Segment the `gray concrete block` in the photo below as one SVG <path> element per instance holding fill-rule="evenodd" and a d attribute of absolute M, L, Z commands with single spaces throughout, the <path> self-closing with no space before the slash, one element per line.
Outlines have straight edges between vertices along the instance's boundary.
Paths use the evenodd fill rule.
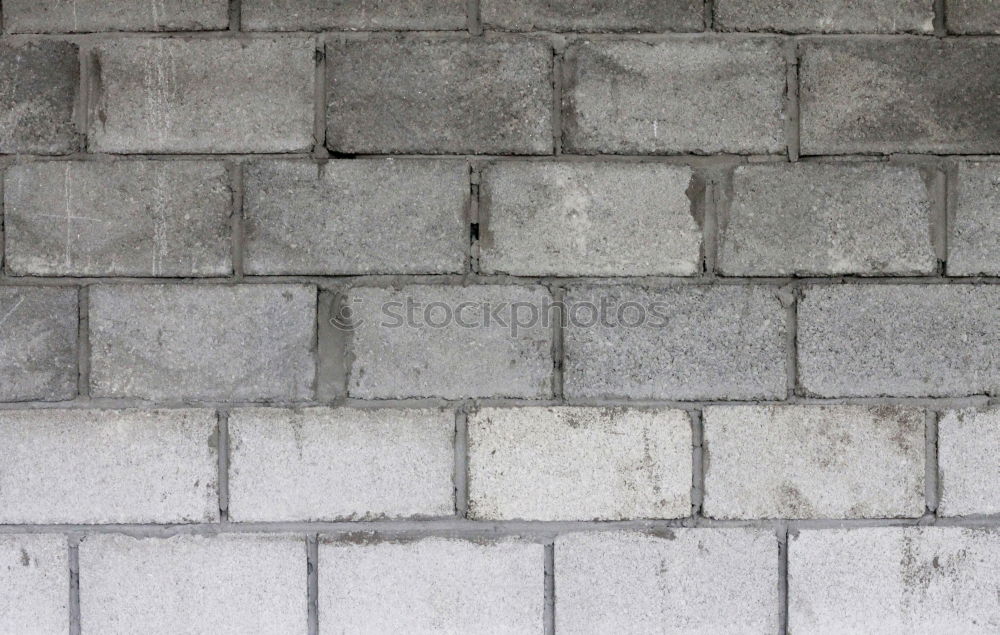
<path fill-rule="evenodd" d="M 74 33 L 120 31 L 176 31 L 223 30 L 228 28 L 228 0 L 71 0 L 5 0 L 3 7 L 4 31 L 8 33 Z"/>
<path fill-rule="evenodd" d="M 353 0 L 349 2 L 331 2 L 327 0 L 243 0 L 241 10 L 242 30 L 257 31 L 386 30 L 465 30 L 467 26 L 466 0 Z"/>
<path fill-rule="evenodd" d="M 91 286 L 89 319 L 91 352 L 90 384 L 92 396 L 157 400 L 286 401 L 308 400 L 312 397 L 315 366 L 313 355 L 316 327 L 316 290 L 313 286 L 285 284 L 219 286 L 127 284 Z"/>
<path fill-rule="evenodd" d="M 479 262 L 481 272 L 520 275 L 592 276 L 693 275 L 701 271 L 701 222 L 700 191 L 689 168 L 656 164 L 645 164 L 513 161 L 496 163 L 483 173 L 480 194 L 480 221 Z"/>
<path fill-rule="evenodd" d="M 544 549 L 543 545 L 510 540 L 486 543 L 444 538 L 429 538 L 411 542 L 366 542 L 363 537 L 354 541 L 319 543 L 319 626 L 322 633 L 337 631 L 360 633 L 429 633 L 481 635 L 500 633 L 543 633 L 544 573 Z"/>
<path fill-rule="evenodd" d="M 767 1 L 717 0 L 714 9 L 715 27 L 724 31 L 755 31 L 797 33 L 908 33 L 933 34 L 934 0 L 871 0 L 860 3 L 853 0 L 773 0 Z"/>
<path fill-rule="evenodd" d="M 220 635 L 243 635 L 247 633 L 303 633 L 307 630 L 306 546 L 304 538 L 278 535 L 227 535 L 205 536 L 179 535 L 168 538 L 137 538 L 114 534 L 87 536 L 80 544 L 80 607 L 83 632 L 110 635 L 140 633 L 210 633 Z"/>
<path fill-rule="evenodd" d="M 674 39 L 655 43 L 606 40 L 574 43 L 566 50 L 563 71 L 563 143 L 565 152 L 590 154 L 607 153 L 629 154 L 732 153 L 755 154 L 779 153 L 785 150 L 784 127 L 785 61 L 776 38 L 708 38 Z"/>
<path fill-rule="evenodd" d="M 807 41 L 799 46 L 801 152 L 806 155 L 867 153 L 884 154 L 903 152 L 945 154 L 988 154 L 1000 150 L 1000 111 L 994 107 L 994 98 L 1000 87 L 1000 50 L 986 40 L 913 38 L 885 41 L 865 38 Z"/>
<path fill-rule="evenodd" d="M 878 527 L 870 528 L 826 530 L 804 530 L 789 534 L 789 632 L 828 635 L 848 633 L 902 633 L 920 635 L 947 633 L 977 634 L 996 633 L 1000 627 L 1000 583 L 996 575 L 1000 562 L 1000 536 L 992 531 L 948 527 Z"/>
<path fill-rule="evenodd" d="M 556 632 L 586 634 L 710 633 L 721 634 L 769 633 L 778 631 L 778 546 L 773 531 L 742 529 L 669 529 L 656 536 L 630 532 L 574 533 L 558 536 L 555 546 Z"/>
<path fill-rule="evenodd" d="M 552 108 L 552 47 L 541 39 L 473 39 L 459 40 L 378 38 L 364 41 L 349 40 L 327 44 L 327 147 L 340 153 L 514 154 L 549 154 L 553 153 Z"/>
<path fill-rule="evenodd" d="M 0 586 L 4 591 L 0 596 L 0 632 L 39 635 L 64 635 L 70 630 L 69 605 L 69 563 L 68 544 L 65 536 L 52 534 L 8 534 L 0 537 Z"/>
<path fill-rule="evenodd" d="M 636 32 L 701 31 L 704 27 L 703 3 L 698 0 L 558 0 L 543 2 L 539 0 L 482 0 L 480 4 L 481 21 L 484 28 L 511 31 L 600 32 Z"/>
<path fill-rule="evenodd" d="M 800 385 L 808 394 L 827 397 L 870 396 L 959 396 L 1000 393 L 1000 287 L 972 285 L 851 285 L 807 288 L 798 309 L 798 370 Z"/>
<path fill-rule="evenodd" d="M 218 429 L 214 410 L 90 410 L 34 409 L 0 411 L 0 452 L 5 458 L 0 467 L 0 524 L 94 524 L 212 522 L 219 521 L 218 478 Z"/>
<path fill-rule="evenodd" d="M 76 162 L 60 161 L 11 165 L 4 178 L 4 200 L 7 268 L 13 275 L 64 276 L 208 276 L 230 274 L 232 194 L 225 164 L 199 161 L 165 161 Z"/>
<path fill-rule="evenodd" d="M 720 213 L 721 235 L 718 256 L 718 270 L 724 275 L 749 276 L 825 275 L 855 274 L 870 275 L 897 275 L 930 274 L 936 272 L 937 260 L 930 229 L 935 215 L 932 195 L 920 168 L 892 166 L 881 163 L 838 164 L 784 163 L 780 164 L 740 166 L 734 172 L 731 190 Z"/>
<path fill-rule="evenodd" d="M 645 410 L 626 408 L 530 407 L 522 408 L 484 408 L 468 416 L 469 516 L 477 519 L 576 520 L 624 520 L 642 518 L 681 518 L 691 514 L 692 458 L 691 423 L 686 412 L 679 410 Z"/>
<path fill-rule="evenodd" d="M 127 38 L 105 41 L 95 48 L 91 63 L 97 75 L 91 91 L 91 112 L 88 142 L 90 151 L 116 153 L 234 153 L 307 151 L 313 146 L 314 110 L 315 41 L 305 37 L 281 37 L 268 39 L 237 40 L 233 39 Z"/>
<path fill-rule="evenodd" d="M 947 0 L 946 19 L 946 26 L 949 33 L 964 34 L 1000 34 L 1000 7 L 992 0 Z"/>
<path fill-rule="evenodd" d="M 385 518 L 451 516 L 454 512 L 454 453 L 455 413 L 443 410 L 374 410 L 314 408 L 297 411 L 274 409 L 236 409 L 229 416 L 229 519 L 239 522 L 370 520 Z"/>
<path fill-rule="evenodd" d="M 79 306 L 77 289 L 70 287 L 0 287 L 0 388 L 0 401 L 59 401 L 76 397 L 78 376 L 77 350 Z"/>
<path fill-rule="evenodd" d="M 455 399 L 486 397 L 542 399 L 552 397 L 552 361 L 553 321 L 557 319 L 550 293 L 544 287 L 489 285 L 465 287 L 428 285 L 412 285 L 397 290 L 376 288 L 354 288 L 347 293 L 342 303 L 353 313 L 350 352 L 352 359 L 348 380 L 348 395 L 364 399 L 424 397 Z"/>
<path fill-rule="evenodd" d="M 1000 427 L 1000 410 L 992 409 L 979 411 L 970 409 L 946 412 L 939 420 L 937 448 L 938 458 L 938 488 L 939 492 L 938 513 L 943 516 L 960 516 L 1000 514 Z"/>
<path fill-rule="evenodd" d="M 954 204 L 949 224 L 947 275 L 1000 275 L 1000 202 L 1000 163 L 978 162 L 961 162 L 957 169 L 957 189 L 951 193 Z"/>
<path fill-rule="evenodd" d="M 703 414 L 704 515 L 720 519 L 793 518 L 880 518 L 921 516 L 925 509 L 925 415 L 921 409 L 895 406 L 720 406 L 707 408 Z"/>
<path fill-rule="evenodd" d="M 460 273 L 465 269 L 469 248 L 469 229 L 466 214 L 470 194 L 469 169 L 465 162 L 401 160 L 341 160 L 318 164 L 301 161 L 269 161 L 250 164 L 244 173 L 245 269 L 248 274 L 409 274 Z"/>
<path fill-rule="evenodd" d="M 566 298 L 566 325 L 563 330 L 565 357 L 564 381 L 566 395 L 571 398 L 615 398 L 691 400 L 714 399 L 740 400 L 785 398 L 786 390 L 785 348 L 786 314 L 773 288 L 758 286 L 680 286 L 656 289 L 627 286 L 578 286 L 569 288 Z"/>
<path fill-rule="evenodd" d="M 81 139 L 75 121 L 80 80 L 80 69 L 77 45 L 64 41 L 39 41 L 20 44 L 0 44 L 0 153 L 68 154 L 80 148 Z"/>

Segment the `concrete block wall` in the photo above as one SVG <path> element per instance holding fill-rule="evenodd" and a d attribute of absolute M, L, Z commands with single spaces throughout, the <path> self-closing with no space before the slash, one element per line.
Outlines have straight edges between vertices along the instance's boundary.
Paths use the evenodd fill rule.
<path fill-rule="evenodd" d="M 1000 5 L 986 0 L 576 0 L 2 0 L 0 46 L 0 169 L 3 173 L 0 291 L 0 633 L 763 633 L 995 633 L 1000 631 L 1000 85 Z"/>

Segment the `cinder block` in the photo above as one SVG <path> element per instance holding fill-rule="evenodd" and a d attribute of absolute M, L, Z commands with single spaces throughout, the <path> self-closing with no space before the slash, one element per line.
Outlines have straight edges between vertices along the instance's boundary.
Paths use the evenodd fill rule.
<path fill-rule="evenodd" d="M 291 2 L 275 2 L 271 0 L 243 0 L 241 10 L 242 29 L 250 31 L 339 30 L 463 30 L 467 28 L 466 0 L 354 0 L 350 2 L 331 2 L 327 0 L 295 0 Z"/>
<path fill-rule="evenodd" d="M 97 285 L 91 288 L 89 317 L 91 352 L 90 384 L 92 396 L 160 400 L 300 401 L 312 398 L 315 367 L 313 356 L 316 327 L 316 289 L 307 285 L 258 284 L 233 286 L 209 285 Z"/>
<path fill-rule="evenodd" d="M 244 209 L 246 238 L 245 271 L 254 275 L 309 274 L 332 275 L 461 273 L 465 267 L 469 249 L 469 229 L 466 214 L 470 193 L 468 164 L 456 161 L 393 160 L 352 160 L 321 163 L 298 161 L 268 161 L 251 164 L 244 173 Z"/>
<path fill-rule="evenodd" d="M 783 104 L 785 97 L 785 61 L 776 38 L 731 38 L 674 39 L 655 43 L 607 40 L 571 44 L 565 53 L 563 103 L 563 139 L 565 152 L 589 154 L 607 153 L 628 154 L 732 153 L 763 154 L 785 152 Z"/>
<path fill-rule="evenodd" d="M 920 168 L 891 166 L 881 163 L 842 164 L 784 163 L 780 164 L 740 166 L 734 172 L 731 193 L 720 214 L 721 235 L 717 265 L 722 275 L 765 276 L 858 274 L 865 275 L 906 275 L 935 273 L 937 261 L 930 230 L 934 213 L 931 193 Z"/>
<path fill-rule="evenodd" d="M 78 104 L 80 77 L 78 45 L 64 41 L 39 41 L 20 44 L 0 44 L 0 154 L 31 153 L 53 155 L 68 154 L 80 148 L 81 139 L 74 120 Z"/>
<path fill-rule="evenodd" d="M 879 527 L 869 528 L 825 530 L 803 530 L 789 534 L 788 632 L 821 635 L 851 633 L 902 633 L 924 635 L 940 633 L 984 634 L 997 632 L 1000 627 L 1000 583 L 995 573 L 1000 566 L 1000 536 L 994 531 L 948 527 Z"/>
<path fill-rule="evenodd" d="M 715 285 L 711 286 L 677 286 L 658 289 L 629 286 L 573 286 L 566 294 L 566 324 L 563 330 L 565 357 L 564 381 L 567 398 L 613 398 L 690 400 L 713 399 L 742 400 L 783 398 L 786 394 L 785 344 L 786 312 L 772 287 Z"/>
<path fill-rule="evenodd" d="M 949 224 L 947 275 L 1000 275 L 1000 217 L 997 212 L 1000 208 L 1000 163 L 976 162 L 961 162 L 957 170 L 958 179 L 957 190 L 953 193 L 954 209 Z"/>
<path fill-rule="evenodd" d="M 948 32 L 959 34 L 1000 34 L 1000 7 L 992 0 L 947 0 L 946 9 L 946 24 Z"/>
<path fill-rule="evenodd" d="M 703 3 L 698 0 L 551 0 L 483 0 L 480 4 L 481 20 L 484 28 L 509 31 L 602 32 L 636 32 L 701 31 L 704 27 Z"/>
<path fill-rule="evenodd" d="M 82 632 L 112 635 L 139 633 L 211 633 L 221 635 L 243 635 L 247 633 L 304 633 L 307 628 L 307 572 L 305 539 L 278 535 L 261 536 L 232 534 L 212 536 L 177 535 L 169 538 L 134 538 L 121 534 L 89 535 L 80 545 L 80 605 Z"/>
<path fill-rule="evenodd" d="M 544 571 L 544 549 L 542 545 L 509 540 L 486 543 L 453 539 L 429 538 L 412 542 L 367 542 L 363 536 L 339 542 L 319 543 L 319 624 L 321 632 L 410 633 L 447 633 L 475 635 L 493 633 L 543 633 Z"/>
<path fill-rule="evenodd" d="M 481 176 L 479 266 L 483 273 L 509 273 L 515 275 L 597 276 L 692 275 L 701 272 L 701 234 L 702 212 L 699 201 L 701 194 L 690 168 L 655 164 L 646 164 L 512 161 L 495 163 Z"/>
<path fill-rule="evenodd" d="M 72 287 L 34 287 L 18 286 L 0 288 L 0 401 L 30 401 L 34 400 L 55 401 L 68 400 L 76 397 L 78 376 L 77 351 L 79 306 L 77 289 Z"/>
<path fill-rule="evenodd" d="M 781 0 L 777 1 L 755 0 L 717 0 L 714 9 L 715 27 L 724 31 L 763 31 L 793 33 L 908 33 L 929 34 L 934 32 L 934 0 L 871 0 L 861 3 L 850 0 Z"/>
<path fill-rule="evenodd" d="M 877 518 L 921 516 L 925 509 L 924 487 L 925 471 L 925 415 L 921 409 L 895 406 L 719 406 L 704 409 L 703 465 L 705 470 L 704 515 L 722 519 L 785 518 Z"/>
<path fill-rule="evenodd" d="M 221 30 L 228 28 L 228 1 L 224 0 L 74 0 L 5 0 L 3 4 L 4 31 L 8 33 L 76 33 L 116 31 L 176 31 Z"/>
<path fill-rule="evenodd" d="M 69 609 L 69 564 L 67 540 L 65 536 L 49 534 L 12 534 L 0 536 L 0 586 L 4 591 L 0 596 L 0 632 L 39 635 L 64 635 L 70 630 Z"/>
<path fill-rule="evenodd" d="M 800 128 L 802 155 L 867 153 L 886 154 L 903 152 L 945 154 L 988 154 L 1000 151 L 1000 111 L 995 106 L 995 96 L 1000 90 L 1000 49 L 987 41 L 966 39 L 904 38 L 888 41 L 864 38 L 809 41 L 800 44 Z"/>
<path fill-rule="evenodd" d="M 161 161 L 79 162 L 57 161 L 11 165 L 5 176 L 4 196 L 7 267 L 15 275 L 64 276 L 210 276 L 230 274 L 232 194 L 226 169 L 223 163 L 196 161 Z"/>
<path fill-rule="evenodd" d="M 768 633 L 778 631 L 778 545 L 773 532 L 747 529 L 667 529 L 654 536 L 632 532 L 576 533 L 561 535 L 555 543 L 556 632 L 588 634 L 707 633 L 727 634 Z"/>
<path fill-rule="evenodd" d="M 315 41 L 304 36 L 249 40 L 160 38 L 145 39 L 123 38 L 105 41 L 96 47 L 91 60 L 97 76 L 91 95 L 92 109 L 88 140 L 90 151 L 116 153 L 219 153 L 292 152 L 310 150 L 313 144 L 314 110 Z"/>
<path fill-rule="evenodd" d="M 349 153 L 506 154 L 549 154 L 553 153 L 552 111 L 552 46 L 540 39 L 474 39 L 460 40 L 379 38 L 363 41 L 349 40 L 327 44 L 327 145 L 332 151 Z"/>
<path fill-rule="evenodd" d="M 100 524 L 214 522 L 220 517 L 217 491 L 218 433 L 214 410 L 132 410 L 34 409 L 30 410 L 0 410 L 0 448 L 5 459 L 0 466 L 0 522 L 11 524 Z"/>
<path fill-rule="evenodd" d="M 938 424 L 938 488 L 939 492 L 938 513 L 943 516 L 987 515 L 1000 513 L 1000 409 L 981 410 L 963 410 L 946 412 Z"/>
<path fill-rule="evenodd" d="M 1000 288 L 976 285 L 840 285 L 808 287 L 798 307 L 798 373 L 800 385 L 808 394 L 827 397 L 870 396 L 966 396 L 1000 391 Z"/>

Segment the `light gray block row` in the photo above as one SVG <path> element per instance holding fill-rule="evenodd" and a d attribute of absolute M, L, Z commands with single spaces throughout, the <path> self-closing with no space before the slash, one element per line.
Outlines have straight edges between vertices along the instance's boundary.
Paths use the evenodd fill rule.
<path fill-rule="evenodd" d="M 509 31 L 602 32 L 636 32 L 701 31 L 704 27 L 704 4 L 698 0 L 549 0 L 481 0 L 480 5 L 480 17 L 484 28 Z"/>
<path fill-rule="evenodd" d="M 71 0 L 5 0 L 3 7 L 4 32 L 9 33 L 78 33 L 112 31 L 176 31 L 221 30 L 228 28 L 228 0 Z"/>
<path fill-rule="evenodd" d="M 977 410 L 968 409 L 945 412 L 938 422 L 938 488 L 939 492 L 938 513 L 944 517 L 1000 514 L 1000 411 L 995 409 Z"/>
<path fill-rule="evenodd" d="M 739 0 L 716 0 L 714 8 L 715 27 L 724 31 L 754 31 L 796 33 L 905 33 L 933 34 L 935 13 L 933 0 L 871 0 L 861 3 L 850 0 L 824 0 L 820 2 L 796 0 L 757 1 Z"/>
<path fill-rule="evenodd" d="M 407 31 L 466 30 L 467 24 L 465 0 L 357 0 L 350 2 L 330 2 L 326 0 L 300 0 L 277 2 L 273 0 L 244 0 L 241 4 L 241 29 L 252 31 L 391 30 Z"/>
<path fill-rule="evenodd" d="M 70 571 L 68 542 L 66 536 L 51 534 L 7 534 L 0 537 L 0 587 L 4 590 L 0 597 L 0 633 L 30 633 L 40 635 L 65 635 L 70 629 L 69 593 Z"/>

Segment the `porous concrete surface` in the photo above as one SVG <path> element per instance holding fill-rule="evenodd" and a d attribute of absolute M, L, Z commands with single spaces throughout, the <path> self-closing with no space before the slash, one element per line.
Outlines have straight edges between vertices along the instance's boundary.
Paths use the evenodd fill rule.
<path fill-rule="evenodd" d="M 938 469 L 937 480 L 939 493 L 938 512 L 943 517 L 1000 514 L 1000 410 L 990 408 L 985 410 L 965 409 L 947 411 L 938 421 L 937 450 Z"/>
<path fill-rule="evenodd" d="M 220 635 L 244 635 L 248 633 L 303 633 L 307 626 L 306 543 L 302 537 L 274 535 L 173 536 L 169 538 L 139 538 L 116 534 L 86 536 L 79 546 L 80 575 L 79 580 L 81 632 L 120 635 L 139 633 L 209 633 Z"/>
<path fill-rule="evenodd" d="M 80 70 L 78 46 L 70 42 L 49 40 L 32 42 L 0 44 L 0 154 L 31 153 L 49 155 L 70 154 L 80 147 L 80 135 L 75 123 L 80 87 Z"/>
<path fill-rule="evenodd" d="M 341 274 L 411 274 L 460 273 L 465 269 L 469 248 L 469 230 L 466 215 L 470 193 L 468 164 L 458 161 L 388 160 L 343 160 L 318 163 L 299 161 L 263 161 L 250 164 L 244 173 L 245 271 L 250 275 Z"/>
<path fill-rule="evenodd" d="M 597 276 L 692 275 L 701 272 L 702 185 L 695 181 L 691 168 L 653 164 L 623 164 L 564 162 L 541 164 L 529 161 L 506 161 L 491 165 L 482 175 L 479 205 L 479 269 L 484 273 L 507 273 L 512 275 Z"/>
<path fill-rule="evenodd" d="M 230 274 L 232 194 L 225 164 L 200 161 L 123 161 L 110 163 L 91 161 L 54 161 L 19 164 L 7 170 L 4 182 L 4 201 L 7 267 L 14 275 L 59 276 L 213 276 Z"/>
<path fill-rule="evenodd" d="M 389 409 L 315 408 L 292 410 L 259 408 L 233 410 L 229 417 L 229 520 L 243 522 L 317 521 L 322 520 L 372 520 L 385 518 L 450 516 L 454 512 L 454 450 L 455 414 L 450 411 L 438 409 L 393 410 Z"/>
<path fill-rule="evenodd" d="M 632 532 L 567 533 L 557 537 L 555 545 L 556 632 L 588 634 L 707 633 L 734 634 L 775 632 L 779 627 L 777 566 L 778 544 L 773 532 L 753 529 L 707 529 L 665 529 L 655 535 Z"/>
<path fill-rule="evenodd" d="M 691 422 L 685 411 L 664 409 L 553 407 L 549 408 L 528 407 L 522 408 L 483 408 L 468 416 L 469 516 L 476 519 L 577 520 L 622 520 L 644 518 L 680 518 L 691 514 L 692 452 Z"/>
<path fill-rule="evenodd" d="M 110 31 L 174 31 L 225 30 L 229 22 L 228 0 L 6 0 L 3 4 L 3 24 L 5 33 L 80 33 Z"/>
<path fill-rule="evenodd" d="M 250 31 L 345 30 L 465 30 L 467 25 L 466 10 L 467 0 L 354 0 L 350 2 L 332 2 L 324 0 L 241 0 L 241 29 Z"/>
<path fill-rule="evenodd" d="M 936 214 L 935 201 L 926 181 L 933 177 L 915 167 L 894 166 L 881 163 L 842 164 L 785 163 L 770 165 L 738 166 L 734 172 L 727 202 L 720 212 L 720 239 L 717 270 L 724 275 L 743 276 L 838 275 L 843 274 L 880 275 L 926 275 L 936 272 L 937 256 L 930 231 Z"/>
<path fill-rule="evenodd" d="M 960 162 L 957 168 L 956 191 L 952 193 L 953 209 L 949 224 L 947 274 L 955 276 L 988 275 L 1000 275 L 1000 216 L 997 212 L 1000 208 L 1000 162 Z"/>
<path fill-rule="evenodd" d="M 361 537 L 355 540 L 323 542 L 319 545 L 319 624 L 321 632 L 339 631 L 357 633 L 440 633 L 444 634 L 543 633 L 544 545 L 513 540 L 485 541 L 433 538 L 407 542 L 369 541 Z"/>
<path fill-rule="evenodd" d="M 960 34 L 1000 34 L 1000 7 L 992 0 L 947 0 L 946 26 L 949 33 Z"/>
<path fill-rule="evenodd" d="M 69 593 L 70 575 L 68 544 L 66 536 L 54 534 L 9 534 L 0 537 L 0 594 L 0 632 L 39 635 L 64 635 L 70 631 Z"/>
<path fill-rule="evenodd" d="M 480 18 L 484 28 L 511 31 L 596 32 L 636 32 L 701 31 L 703 27 L 704 8 L 702 2 L 694 0 L 550 0 L 542 2 L 538 0 L 480 0 Z"/>
<path fill-rule="evenodd" d="M 934 0 L 870 0 L 863 2 L 847 0 L 715 0 L 714 19 L 716 28 L 725 31 L 750 31 L 800 33 L 907 33 L 930 34 L 934 32 Z"/>
<path fill-rule="evenodd" d="M 991 530 L 947 527 L 879 527 L 851 529 L 804 530 L 789 534 L 788 557 L 788 632 L 839 635 L 846 633 L 892 633 L 922 635 L 946 633 L 981 634 L 997 632 L 1000 627 L 1000 583 L 996 575 L 1000 562 L 1000 535 Z"/>
<path fill-rule="evenodd" d="M 59 401 L 72 399 L 77 393 L 78 372 L 77 361 L 78 321 L 78 290 L 72 287 L 54 287 L 8 286 L 0 290 L 0 401 Z"/>
<path fill-rule="evenodd" d="M 116 398 L 257 401 L 277 400 L 300 401 L 311 399 L 315 375 L 316 289 L 312 285 L 292 284 L 218 285 L 154 285 L 118 284 L 91 286 L 89 296 L 90 384 L 91 396 Z"/>

